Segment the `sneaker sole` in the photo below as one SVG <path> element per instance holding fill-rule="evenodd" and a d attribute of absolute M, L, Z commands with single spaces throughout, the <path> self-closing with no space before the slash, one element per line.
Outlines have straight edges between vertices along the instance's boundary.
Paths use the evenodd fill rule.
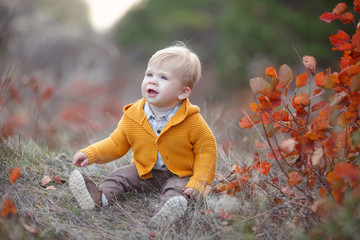
<path fill-rule="evenodd" d="M 176 196 L 178 197 L 173 197 L 168 200 L 163 206 L 160 210 L 150 221 L 151 224 L 161 225 L 165 222 L 170 223 L 174 221 L 184 215 L 185 212 L 187 207 L 187 201 L 184 197 L 180 196 Z"/>
<path fill-rule="evenodd" d="M 82 209 L 90 210 L 95 208 L 95 203 L 92 198 L 86 187 L 84 178 L 83 177 L 81 173 L 77 170 L 76 170 L 71 173 L 69 180 L 69 183 L 70 189 L 72 193 Z"/>

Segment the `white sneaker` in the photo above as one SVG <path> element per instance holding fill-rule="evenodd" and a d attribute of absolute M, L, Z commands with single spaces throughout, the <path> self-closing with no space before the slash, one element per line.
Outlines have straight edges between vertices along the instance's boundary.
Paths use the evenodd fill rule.
<path fill-rule="evenodd" d="M 162 207 L 157 213 L 150 221 L 150 225 L 155 226 L 159 226 L 164 224 L 165 223 L 169 224 L 182 217 L 184 214 L 186 210 L 187 206 L 187 201 L 185 197 L 181 196 L 175 196 L 166 201 L 164 205 Z"/>

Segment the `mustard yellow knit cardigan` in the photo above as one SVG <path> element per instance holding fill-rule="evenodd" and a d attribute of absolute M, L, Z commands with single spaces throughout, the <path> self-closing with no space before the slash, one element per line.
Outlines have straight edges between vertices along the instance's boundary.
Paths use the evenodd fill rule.
<path fill-rule="evenodd" d="M 215 138 L 207 124 L 200 114 L 200 109 L 196 106 L 191 104 L 188 99 L 185 99 L 175 115 L 170 119 L 168 123 L 163 129 L 159 136 L 156 136 L 148 121 L 143 109 L 145 102 L 143 98 L 134 103 L 124 107 L 124 114 L 119 123 L 117 128 L 109 137 L 86 148 L 79 150 L 87 155 L 90 164 L 95 163 L 100 164 L 110 162 L 123 156 L 132 148 L 133 153 L 132 161 L 136 166 L 140 178 L 145 179 L 153 177 L 151 171 L 156 161 L 158 150 L 160 153 L 164 162 L 169 170 L 180 177 L 190 176 L 190 180 L 186 188 L 192 187 L 203 193 L 204 187 L 211 184 L 215 176 L 217 155 Z"/>

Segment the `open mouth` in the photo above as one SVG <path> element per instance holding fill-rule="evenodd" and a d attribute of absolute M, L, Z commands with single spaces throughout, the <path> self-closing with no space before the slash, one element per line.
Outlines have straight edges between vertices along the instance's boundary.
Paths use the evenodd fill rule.
<path fill-rule="evenodd" d="M 148 89 L 147 92 L 149 96 L 154 96 L 158 94 L 158 92 L 152 89 Z"/>

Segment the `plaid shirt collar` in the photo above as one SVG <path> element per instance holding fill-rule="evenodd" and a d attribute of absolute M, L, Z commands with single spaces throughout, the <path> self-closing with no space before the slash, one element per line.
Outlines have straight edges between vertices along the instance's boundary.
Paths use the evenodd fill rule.
<path fill-rule="evenodd" d="M 144 111 L 148 120 L 153 119 L 156 121 L 162 120 L 169 121 L 173 115 L 175 115 L 176 112 L 180 107 L 182 103 L 181 101 L 177 106 L 169 110 L 163 114 L 161 116 L 157 117 L 154 115 L 148 102 L 145 102 L 144 109 Z"/>

